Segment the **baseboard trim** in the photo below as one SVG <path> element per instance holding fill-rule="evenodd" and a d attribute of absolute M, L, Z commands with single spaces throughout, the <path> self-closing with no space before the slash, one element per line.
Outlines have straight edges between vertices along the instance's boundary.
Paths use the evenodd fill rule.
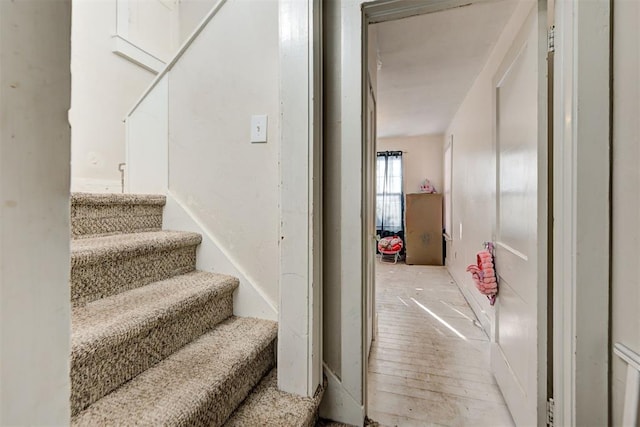
<path fill-rule="evenodd" d="M 71 191 L 74 192 L 101 193 L 122 193 L 122 184 L 120 180 L 90 179 L 92 178 L 72 178 L 71 183 Z"/>
<path fill-rule="evenodd" d="M 460 278 L 456 277 L 451 267 L 447 266 L 448 271 L 453 280 L 479 321 L 491 341 L 495 341 L 495 336 L 494 321 L 482 307 L 480 304 L 472 294 L 472 289 L 466 285 L 464 281 Z"/>

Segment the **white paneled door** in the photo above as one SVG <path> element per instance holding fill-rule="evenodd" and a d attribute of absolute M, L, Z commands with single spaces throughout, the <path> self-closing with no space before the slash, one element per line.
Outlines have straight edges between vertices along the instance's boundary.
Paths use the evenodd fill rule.
<path fill-rule="evenodd" d="M 547 334 L 546 311 L 547 223 L 546 218 L 547 198 L 546 41 L 545 12 L 534 5 L 530 14 L 495 78 L 496 124 L 497 207 L 495 245 L 495 263 L 499 281 L 499 296 L 496 303 L 495 341 L 492 346 L 491 357 L 492 369 L 516 424 L 520 426 L 544 425 L 546 420 L 542 417 L 546 393 L 546 338 Z"/>

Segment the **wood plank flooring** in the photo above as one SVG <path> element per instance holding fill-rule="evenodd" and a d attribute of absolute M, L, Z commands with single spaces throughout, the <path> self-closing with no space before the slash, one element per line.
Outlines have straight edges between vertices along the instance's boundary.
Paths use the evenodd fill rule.
<path fill-rule="evenodd" d="M 396 265 L 377 261 L 376 268 L 376 305 L 378 317 L 378 328 L 369 359 L 368 393 L 369 399 L 369 417 L 385 426 L 514 426 L 513 422 L 489 368 L 489 340 L 458 288 L 444 267 Z"/>

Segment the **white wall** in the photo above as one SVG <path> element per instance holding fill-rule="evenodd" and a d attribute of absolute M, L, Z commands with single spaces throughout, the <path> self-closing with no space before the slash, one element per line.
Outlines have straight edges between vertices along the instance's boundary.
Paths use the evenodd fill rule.
<path fill-rule="evenodd" d="M 180 41 L 180 25 L 179 0 L 117 0 L 118 16 L 118 35 L 122 36 L 144 51 L 165 63 L 169 61 L 177 49 Z"/>
<path fill-rule="evenodd" d="M 70 103 L 70 41 L 71 7 L 70 1 L 59 0 L 42 2 L 24 1 L 18 2 L 0 1 L 0 178 L 0 425 L 68 425 L 70 420 L 69 398 L 70 394 L 69 367 L 70 336 L 69 253 L 69 173 L 70 137 L 67 113 Z"/>
<path fill-rule="evenodd" d="M 258 1 L 228 0 L 169 74 L 169 189 L 186 207 L 243 272 L 269 298 L 271 305 L 277 305 L 279 270 L 279 180 L 278 157 L 279 150 L 278 1 Z M 250 140 L 250 119 L 252 114 L 268 114 L 268 143 L 252 144 Z"/>
<path fill-rule="evenodd" d="M 71 68 L 73 76 L 72 85 L 72 109 L 70 116 L 72 131 L 72 191 L 95 191 L 120 192 L 120 173 L 117 165 L 125 161 L 125 128 L 123 121 L 125 115 L 155 77 L 153 73 L 112 52 L 113 43 L 112 36 L 116 34 L 116 0 L 74 0 L 72 15 L 72 45 Z"/>
<path fill-rule="evenodd" d="M 421 185 L 425 178 L 429 179 L 436 189 L 438 193 L 442 193 L 444 189 L 443 184 L 443 135 L 425 135 L 421 136 L 382 138 L 378 139 L 377 151 L 403 151 L 403 187 L 405 194 L 412 193 L 419 193 Z"/>
<path fill-rule="evenodd" d="M 639 2 L 615 0 L 613 10 L 614 16 L 613 53 L 614 57 L 613 134 L 613 184 L 612 239 L 613 243 L 611 260 L 612 264 L 612 286 L 611 293 L 612 315 L 612 343 L 620 342 L 640 354 L 640 191 L 640 170 L 637 166 L 640 162 L 640 124 L 638 120 L 640 113 L 640 6 Z M 613 425 L 621 425 L 621 421 L 625 384 L 626 364 L 612 354 L 612 403 Z"/>
<path fill-rule="evenodd" d="M 467 266 L 475 261 L 475 255 L 482 247 L 482 242 L 493 240 L 493 225 L 495 221 L 495 208 L 496 172 L 493 133 L 493 78 L 518 31 L 521 27 L 533 2 L 528 0 L 520 2 L 497 42 L 486 64 L 463 101 L 445 134 L 445 141 L 449 141 L 453 134 L 452 227 L 452 240 L 447 247 L 447 264 L 450 272 L 462 289 L 486 330 L 493 330 L 494 312 L 487 299 L 476 290 L 469 274 L 465 272 Z"/>
<path fill-rule="evenodd" d="M 150 91 L 140 102 L 126 119 L 126 133 L 127 137 L 126 152 L 127 165 L 125 180 L 125 192 L 136 194 L 166 194 L 168 189 L 168 140 L 169 136 L 168 119 L 168 88 L 169 76 L 165 73 Z M 164 210 L 165 218 L 168 211 L 167 206 Z"/>
<path fill-rule="evenodd" d="M 183 41 L 187 39 L 195 28 L 218 1 L 219 0 L 180 0 L 179 11 L 180 39 Z"/>
<path fill-rule="evenodd" d="M 72 24 L 72 111 L 70 117 L 72 128 L 72 191 L 121 192 L 121 176 L 117 165 L 126 161 L 124 117 L 154 79 L 155 73 L 113 52 L 115 42 L 113 36 L 118 34 L 152 56 L 156 58 L 157 70 L 161 69 L 218 0 L 73 0 Z M 122 22 L 115 25 L 119 10 Z M 122 18 L 122 10 L 126 10 L 129 15 Z"/>

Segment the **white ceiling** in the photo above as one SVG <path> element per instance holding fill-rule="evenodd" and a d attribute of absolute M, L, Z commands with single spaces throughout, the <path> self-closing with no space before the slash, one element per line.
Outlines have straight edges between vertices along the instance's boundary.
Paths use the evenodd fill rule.
<path fill-rule="evenodd" d="M 510 0 L 500 0 L 481 3 L 374 25 L 378 43 L 377 128 L 379 137 L 408 136 L 444 133 L 475 79 L 484 65 L 497 39 L 515 8 L 517 2 Z"/>

